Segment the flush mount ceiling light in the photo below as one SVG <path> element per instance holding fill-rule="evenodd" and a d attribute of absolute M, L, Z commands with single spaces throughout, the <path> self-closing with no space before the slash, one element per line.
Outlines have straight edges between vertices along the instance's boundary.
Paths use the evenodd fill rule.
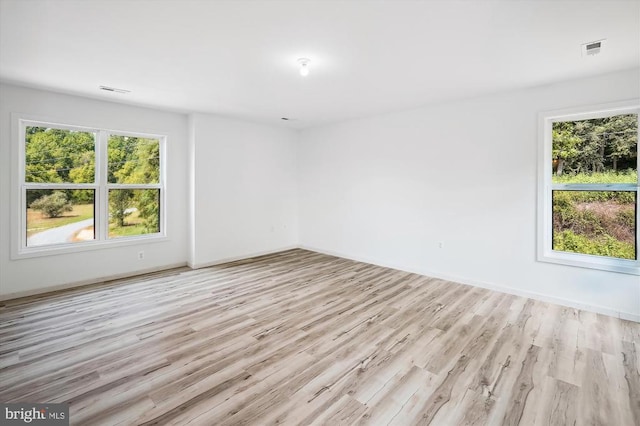
<path fill-rule="evenodd" d="M 307 76 L 309 73 L 309 67 L 310 59 L 306 58 L 299 58 L 297 61 L 300 66 L 300 67 L 299 71 L 301 76 Z"/>

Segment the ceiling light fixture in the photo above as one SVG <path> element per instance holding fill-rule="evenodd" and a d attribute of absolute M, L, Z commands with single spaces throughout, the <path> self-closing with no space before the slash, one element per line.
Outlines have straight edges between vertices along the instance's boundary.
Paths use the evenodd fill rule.
<path fill-rule="evenodd" d="M 300 70 L 299 71 L 301 76 L 307 76 L 309 73 L 309 67 L 310 59 L 306 58 L 299 58 L 297 61 L 300 66 Z"/>

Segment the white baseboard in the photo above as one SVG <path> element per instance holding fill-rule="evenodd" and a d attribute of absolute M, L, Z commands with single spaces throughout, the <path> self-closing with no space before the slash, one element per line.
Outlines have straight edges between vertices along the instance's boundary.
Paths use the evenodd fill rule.
<path fill-rule="evenodd" d="M 293 249 L 300 248 L 298 245 L 291 245 L 278 248 L 264 251 L 254 252 L 248 254 L 218 259 L 209 262 L 197 263 L 187 262 L 188 266 L 193 269 L 199 269 L 209 267 L 241 260 L 244 260 L 256 257 L 273 254 Z"/>
<path fill-rule="evenodd" d="M 186 262 L 171 264 L 158 267 L 149 268 L 125 273 L 111 275 L 93 279 L 83 280 L 65 284 L 24 291 L 5 294 L 0 294 L 0 301 L 8 300 L 43 294 L 79 287 L 91 285 L 113 280 L 118 279 L 134 277 L 140 275 L 187 266 Z"/>
<path fill-rule="evenodd" d="M 218 259 L 210 262 L 195 264 L 190 262 L 173 264 L 127 273 L 113 275 L 105 277 L 21 292 L 0 295 L 0 301 L 41 294 L 99 283 L 116 279 L 126 278 L 138 275 L 166 270 L 184 266 L 188 266 L 193 269 L 198 269 L 281 252 L 298 248 L 319 253 L 403 271 L 477 287 L 484 288 L 501 292 L 597 313 L 640 323 L 640 314 L 620 311 L 604 306 L 583 303 L 535 292 L 517 289 L 510 287 L 462 277 L 445 274 L 429 270 L 418 270 L 384 262 L 374 259 L 349 255 L 337 252 L 304 245 L 291 245 L 275 249 L 251 253 L 243 255 Z"/>
<path fill-rule="evenodd" d="M 24 291 L 4 294 L 0 294 L 0 301 L 45 294 L 68 289 L 90 285 L 118 279 L 134 277 L 140 275 L 167 270 L 179 267 L 187 266 L 193 269 L 198 269 L 230 262 L 247 259 L 259 256 L 277 253 L 283 251 L 294 249 L 299 247 L 296 245 L 292 245 L 266 251 L 250 253 L 245 255 L 219 259 L 214 261 L 195 265 L 190 262 L 184 262 L 165 265 L 157 267 L 139 270 L 131 272 L 111 275 L 98 278 L 78 281 L 59 285 Z"/>
<path fill-rule="evenodd" d="M 628 312 L 619 311 L 608 307 L 590 304 L 585 304 L 568 299 L 560 298 L 540 293 L 517 289 L 510 287 L 447 274 L 440 273 L 436 271 L 426 270 L 417 270 L 383 262 L 374 259 L 363 257 L 356 257 L 332 251 L 304 245 L 300 245 L 299 248 L 319 253 L 389 268 L 445 280 L 481 288 L 498 291 L 504 293 L 520 296 L 542 301 L 601 314 L 640 323 L 640 314 L 636 314 Z"/>

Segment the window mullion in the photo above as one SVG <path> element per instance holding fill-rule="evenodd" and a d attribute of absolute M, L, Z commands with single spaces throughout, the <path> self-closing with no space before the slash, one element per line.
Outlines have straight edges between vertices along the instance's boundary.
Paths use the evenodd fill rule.
<path fill-rule="evenodd" d="M 637 174 L 637 178 L 636 207 L 636 239 L 635 243 L 636 251 L 636 260 L 639 265 L 640 263 L 640 230 L 638 228 L 640 221 L 640 167 L 638 167 L 640 162 L 640 108 L 638 108 L 636 112 L 637 114 L 637 132 L 636 157 L 637 161 L 636 166 Z"/>
<path fill-rule="evenodd" d="M 95 231 L 97 240 L 106 240 L 108 233 L 108 196 L 106 187 L 108 159 L 107 144 L 107 133 L 101 129 L 97 134 L 96 165 L 96 181 L 97 185 L 95 211 Z"/>
<path fill-rule="evenodd" d="M 106 185 L 108 189 L 162 189 L 162 184 L 118 184 L 110 183 Z"/>
<path fill-rule="evenodd" d="M 21 209 L 20 237 L 20 244 L 21 249 L 27 247 L 27 207 L 26 209 L 27 198 L 26 194 L 27 192 L 27 188 L 23 182 L 20 189 Z M 24 173 L 22 177 L 24 181 Z"/>
<path fill-rule="evenodd" d="M 556 183 L 551 185 L 552 190 L 580 191 L 616 191 L 631 192 L 638 191 L 638 186 L 635 184 L 580 184 L 576 183 L 570 184 L 558 184 Z"/>
<path fill-rule="evenodd" d="M 27 189 L 32 189 L 30 190 L 39 189 L 45 189 L 54 190 L 58 189 L 63 190 L 73 190 L 90 189 L 94 189 L 98 186 L 93 183 L 80 184 L 70 183 L 35 183 L 27 182 L 22 185 Z"/>

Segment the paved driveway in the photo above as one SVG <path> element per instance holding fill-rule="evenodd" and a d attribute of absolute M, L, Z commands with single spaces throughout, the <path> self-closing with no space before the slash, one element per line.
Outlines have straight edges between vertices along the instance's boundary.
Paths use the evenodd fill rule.
<path fill-rule="evenodd" d="M 93 225 L 94 220 L 92 218 L 85 220 L 54 228 L 43 231 L 33 235 L 27 238 L 27 246 L 33 246 L 53 244 L 69 242 L 77 232 L 85 228 Z"/>

